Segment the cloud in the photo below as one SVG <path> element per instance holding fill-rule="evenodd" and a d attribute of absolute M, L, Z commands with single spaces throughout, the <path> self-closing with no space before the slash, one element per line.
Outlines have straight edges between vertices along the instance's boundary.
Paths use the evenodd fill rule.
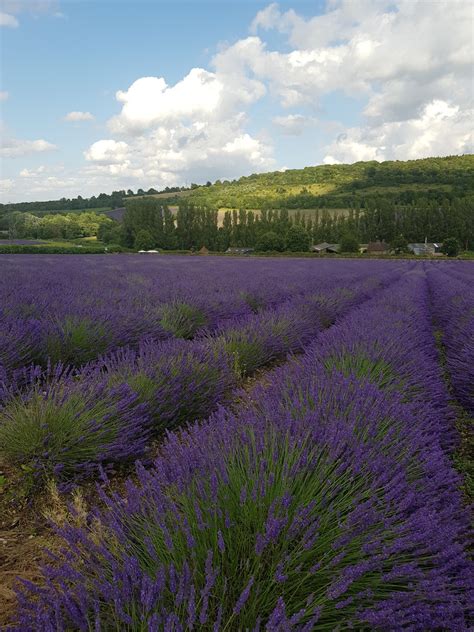
<path fill-rule="evenodd" d="M 44 165 L 40 166 L 36 169 L 32 169 L 30 170 L 26 168 L 20 171 L 19 175 L 24 178 L 32 178 L 37 177 L 45 172 L 46 168 Z"/>
<path fill-rule="evenodd" d="M 2 6 L 6 12 L 13 14 L 30 13 L 34 15 L 38 15 L 44 13 L 53 13 L 53 14 L 59 10 L 59 0 L 2 0 Z"/>
<path fill-rule="evenodd" d="M 317 122 L 314 117 L 309 117 L 298 114 L 292 114 L 284 116 L 277 116 L 273 117 L 272 122 L 284 135 L 293 135 L 298 136 L 302 134 L 305 129 Z"/>
<path fill-rule="evenodd" d="M 386 157 L 415 158 L 435 153 L 442 154 L 473 150 L 469 140 L 469 111 L 472 106 L 471 80 L 472 56 L 471 5 L 461 0 L 443 1 L 428 4 L 420 0 L 330 0 L 323 14 L 308 18 L 301 17 L 293 10 L 282 12 L 275 2 L 256 14 L 251 26 L 252 35 L 222 49 L 214 58 L 216 68 L 237 69 L 240 74 L 263 83 L 284 108 L 310 107 L 317 110 L 322 98 L 341 93 L 367 101 L 363 111 L 364 125 L 348 129 L 327 148 L 326 160 L 368 160 Z M 283 133 L 301 133 L 302 114 L 274 117 L 273 123 Z M 259 34 L 272 29 L 282 34 L 287 38 L 288 51 L 269 50 Z"/>
<path fill-rule="evenodd" d="M 19 24 L 18 20 L 13 15 L 6 13 L 0 12 L 0 26 L 8 27 L 12 28 L 16 28 L 20 25 Z"/>
<path fill-rule="evenodd" d="M 369 100 L 366 115 L 381 118 L 388 115 L 393 120 L 408 118 L 416 114 L 418 108 L 433 99 L 452 98 L 453 88 L 464 102 L 470 99 L 469 80 L 472 63 L 472 8 L 468 2 L 454 0 L 430 3 L 429 10 L 425 2 L 418 0 L 360 0 L 356 3 L 349 0 L 335 0 L 328 4 L 326 13 L 309 19 L 304 19 L 291 10 L 282 14 L 276 3 L 259 12 L 253 23 L 254 30 L 272 28 L 286 34 L 292 49 L 289 53 L 268 52 L 263 45 L 255 46 L 253 56 L 244 60 L 250 71 L 271 83 L 274 92 L 279 95 L 284 106 L 312 102 L 335 90 L 342 90 L 351 95 L 366 95 Z M 234 45 L 223 54 L 238 56 L 241 48 Z"/>
<path fill-rule="evenodd" d="M 5 138 L 0 149 L 0 155 L 9 158 L 14 158 L 32 154 L 55 150 L 57 149 L 56 145 L 42 139 L 36 140 L 23 140 L 12 138 Z"/>
<path fill-rule="evenodd" d="M 194 181 L 232 177 L 272 167 L 274 163 L 270 144 L 263 138 L 247 133 L 245 107 L 265 94 L 263 83 L 241 76 L 238 68 L 233 72 L 220 68 L 213 71 L 193 67 L 178 83 L 169 86 L 163 77 L 142 77 L 133 82 L 128 89 L 116 92 L 116 99 L 122 105 L 120 113 L 108 121 L 108 129 L 115 138 L 96 141 L 84 154 L 91 173 L 100 173 L 104 178 L 125 179 L 139 178 L 153 186 L 168 186 Z"/>
<path fill-rule="evenodd" d="M 66 121 L 70 122 L 87 121 L 94 120 L 94 117 L 90 112 L 72 111 L 65 116 L 63 120 Z"/>
<path fill-rule="evenodd" d="M 193 68 L 184 78 L 173 86 L 168 86 L 163 77 L 143 77 L 137 80 L 125 91 L 118 91 L 115 98 L 123 104 L 121 113 L 110 120 L 108 125 L 111 133 L 123 133 L 138 134 L 153 127 L 181 122 L 210 121 L 218 121 L 230 116 L 242 105 L 251 103 L 263 96 L 265 90 L 262 84 L 246 80 L 238 90 L 231 77 L 224 74 L 214 73 L 201 68 Z"/>
<path fill-rule="evenodd" d="M 434 100 L 422 108 L 418 116 L 402 122 L 385 122 L 375 126 L 357 127 L 348 130 L 327 147 L 327 153 L 324 159 L 324 163 L 354 162 L 364 160 L 377 160 L 381 161 L 391 159 L 403 160 L 443 155 L 456 155 L 474 152 L 472 121 L 474 117 L 474 110 L 461 110 L 458 106 L 446 101 Z"/>
<path fill-rule="evenodd" d="M 170 88 L 162 77 L 143 77 L 134 82 L 127 91 L 118 91 L 116 97 L 123 105 L 121 114 L 111 120 L 109 124 L 111 131 L 119 132 L 126 131 L 142 131 L 155 125 L 185 119 L 206 119 L 213 116 L 218 108 L 220 97 L 224 87 L 214 74 L 199 68 L 194 68 L 179 82 Z"/>
<path fill-rule="evenodd" d="M 92 144 L 88 150 L 84 152 L 86 160 L 96 163 L 100 163 L 106 165 L 116 164 L 124 162 L 127 157 L 128 147 L 127 143 L 121 141 L 117 142 L 114 140 L 101 140 Z"/>
<path fill-rule="evenodd" d="M 242 118 L 237 115 L 221 122 L 174 123 L 170 126 L 159 125 L 143 134 L 128 138 L 128 142 L 109 140 L 96 141 L 85 153 L 85 157 L 103 174 L 124 177 L 128 175 L 132 178 L 140 177 L 154 186 L 180 184 L 187 180 L 200 181 L 221 177 L 233 177 L 256 170 L 262 170 L 273 165 L 270 148 L 261 139 L 255 138 L 242 130 Z"/>
<path fill-rule="evenodd" d="M 12 178 L 8 178 L 6 179 L 0 179 L 0 194 L 4 195 L 15 189 L 15 182 Z"/>
<path fill-rule="evenodd" d="M 16 28 L 20 25 L 19 20 L 14 16 L 24 13 L 28 13 L 34 16 L 38 16 L 42 14 L 51 14 L 56 17 L 63 17 L 62 13 L 58 10 L 59 4 L 59 0 L 2 0 L 2 8 L 5 12 L 0 12 L 0 26 Z"/>
<path fill-rule="evenodd" d="M 9 93 L 6 91 L 0 91 L 0 101 L 6 101 L 9 97 Z"/>

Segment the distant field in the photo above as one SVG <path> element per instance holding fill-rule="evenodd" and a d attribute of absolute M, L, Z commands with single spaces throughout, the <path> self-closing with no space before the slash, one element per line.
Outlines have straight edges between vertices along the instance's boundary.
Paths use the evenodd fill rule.
<path fill-rule="evenodd" d="M 16 239 L 0 239 L 0 246 L 11 245 L 28 245 L 30 246 L 46 244 L 48 243 L 47 241 L 39 240 Z"/>
<path fill-rule="evenodd" d="M 125 202 L 128 199 L 139 199 L 145 197 L 152 197 L 160 199 L 175 198 L 173 197 L 183 198 L 192 195 L 193 191 L 191 190 L 187 190 L 185 191 L 175 192 L 152 194 L 153 195 L 136 196 L 125 198 Z"/>
<path fill-rule="evenodd" d="M 92 208 L 70 209 L 52 210 L 36 211 L 32 211 L 33 214 L 39 217 L 43 217 L 44 215 L 57 214 L 67 214 L 71 213 L 76 214 L 88 212 L 99 214 L 104 214 L 111 210 L 111 207 L 98 207 L 96 208 Z"/>

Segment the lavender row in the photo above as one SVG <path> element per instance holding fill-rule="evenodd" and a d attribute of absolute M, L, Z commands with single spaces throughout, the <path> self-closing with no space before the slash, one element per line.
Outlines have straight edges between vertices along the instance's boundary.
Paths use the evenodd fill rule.
<path fill-rule="evenodd" d="M 115 349 L 125 346 L 137 346 L 141 339 L 150 337 L 157 341 L 177 337 L 186 339 L 213 330 L 226 321 L 241 318 L 308 292 L 325 291 L 335 283 L 351 282 L 356 273 L 361 278 L 369 276 L 374 266 L 363 264 L 352 271 L 346 262 L 329 272 L 328 266 L 305 261 L 233 261 L 179 257 L 148 259 L 137 257 L 43 257 L 38 270 L 38 259 L 32 256 L 12 258 L 2 256 L 0 284 L 0 373 L 10 377 L 15 370 L 34 363 L 44 366 L 58 362 L 79 366 Z"/>
<path fill-rule="evenodd" d="M 474 269 L 471 278 L 471 284 L 458 280 L 440 269 L 428 269 L 428 276 L 432 299 L 432 308 L 435 328 L 438 328 L 446 355 L 446 363 L 455 397 L 470 414 L 474 416 Z"/>
<path fill-rule="evenodd" d="M 107 509 L 93 512 L 86 527 L 68 525 L 57 530 L 66 541 L 64 555 L 46 569 L 47 585 L 42 588 L 30 584 L 22 595 L 18 626 L 22 631 L 103 630 L 266 630 L 270 632 L 351 629 L 416 631 L 437 629 L 468 630 L 470 571 L 465 553 L 467 518 L 457 489 L 459 481 L 445 451 L 451 440 L 446 404 L 433 338 L 428 338 L 427 287 L 423 275 L 414 273 L 350 313 L 334 327 L 320 334 L 302 358 L 272 372 L 270 388 L 260 386 L 243 399 L 240 413 L 220 408 L 208 421 L 168 437 L 152 470 L 137 469 L 139 483 L 128 483 L 126 496 L 102 496 Z M 407 366 L 399 366 L 400 346 L 411 351 Z"/>
<path fill-rule="evenodd" d="M 370 382 L 385 390 L 402 393 L 404 399 L 424 410 L 428 409 L 432 411 L 437 436 L 446 449 L 451 449 L 455 440 L 455 433 L 449 394 L 446 388 L 438 350 L 433 335 L 430 293 L 424 269 L 420 266 L 407 274 L 398 282 L 396 291 L 392 287 L 359 308 L 352 311 L 341 323 L 337 324 L 316 340 L 290 369 L 286 368 L 287 379 L 292 383 L 296 381 L 301 389 L 305 381 L 304 375 L 311 376 L 311 367 L 319 367 L 329 372 L 338 372 L 347 377 L 353 376 Z M 293 380 L 291 370 L 298 374 L 298 380 Z"/>
<path fill-rule="evenodd" d="M 152 340 L 144 341 L 137 350 L 123 349 L 102 358 L 78 371 L 58 366 L 45 374 L 34 367 L 24 374 L 29 380 L 29 389 L 20 383 L 21 388 L 11 387 L 4 392 L 4 406 L 1 412 L 0 437 L 0 451 L 9 462 L 22 465 L 39 482 L 52 475 L 61 483 L 95 473 L 100 466 L 112 466 L 145 457 L 151 445 L 151 439 L 170 429 L 209 415 L 220 404 L 224 403 L 243 378 L 289 353 L 300 351 L 317 332 L 333 323 L 337 317 L 370 296 L 382 284 L 390 283 L 399 273 L 389 269 L 376 280 L 353 283 L 351 289 L 334 287 L 325 293 L 309 294 L 221 327 L 215 336 L 194 341 L 172 340 L 158 343 Z"/>

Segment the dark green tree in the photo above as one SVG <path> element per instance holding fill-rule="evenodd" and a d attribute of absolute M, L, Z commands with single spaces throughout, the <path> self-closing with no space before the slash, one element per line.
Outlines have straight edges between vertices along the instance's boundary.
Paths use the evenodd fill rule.
<path fill-rule="evenodd" d="M 258 238 L 256 246 L 258 251 L 283 251 L 285 246 L 284 240 L 282 236 L 273 231 L 269 231 L 264 233 Z"/>
<path fill-rule="evenodd" d="M 143 230 L 139 230 L 135 237 L 134 246 L 136 250 L 149 250 L 154 248 L 156 244 L 151 234 L 147 230 L 141 229 Z"/>
<path fill-rule="evenodd" d="M 359 243 L 357 239 L 352 233 L 346 233 L 341 236 L 340 242 L 340 248 L 341 252 L 346 253 L 357 253 L 359 250 Z"/>
<path fill-rule="evenodd" d="M 392 240 L 390 244 L 392 249 L 396 254 L 404 253 L 408 252 L 408 240 L 401 234 L 400 234 Z"/>
<path fill-rule="evenodd" d="M 300 224 L 295 224 L 289 228 L 287 233 L 286 244 L 286 249 L 293 252 L 305 252 L 309 250 L 310 240 L 309 234 L 305 228 Z"/>
<path fill-rule="evenodd" d="M 449 237 L 444 240 L 442 248 L 442 252 L 446 254 L 449 257 L 455 257 L 459 254 L 460 250 L 460 245 L 458 240 L 454 237 Z"/>

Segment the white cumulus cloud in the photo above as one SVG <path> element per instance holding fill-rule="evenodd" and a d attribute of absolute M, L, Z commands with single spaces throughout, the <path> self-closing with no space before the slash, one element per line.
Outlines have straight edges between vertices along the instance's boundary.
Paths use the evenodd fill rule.
<path fill-rule="evenodd" d="M 404 160 L 443 155 L 456 155 L 474 152 L 473 131 L 474 110 L 463 111 L 456 105 L 442 100 L 434 100 L 425 106 L 417 116 L 402 122 L 387 122 L 372 126 L 350 128 L 327 147 L 327 154 L 324 159 L 325 163 L 353 162 L 364 160 L 384 160 L 393 159 Z"/>
<path fill-rule="evenodd" d="M 58 149 L 55 145 L 43 139 L 33 140 L 23 140 L 12 138 L 7 138 L 3 140 L 0 150 L 0 155 L 9 158 L 14 158 L 32 154 L 50 151 Z"/>
<path fill-rule="evenodd" d="M 471 76 L 473 56 L 472 39 L 472 4 L 463 0 L 441 0 L 427 4 L 422 0 L 330 0 L 323 14 L 306 19 L 292 10 L 283 12 L 275 2 L 258 12 L 251 26 L 252 35 L 221 50 L 214 59 L 215 67 L 238 68 L 240 73 L 263 83 L 284 108 L 312 107 L 316 110 L 323 97 L 333 96 L 338 92 L 367 101 L 363 110 L 364 122 L 360 127 L 347 129 L 327 149 L 326 160 L 403 158 L 471 151 L 469 132 L 472 103 Z M 287 38 L 288 51 L 270 50 L 260 34 L 271 29 L 276 30 Z M 296 115 L 274 117 L 273 123 L 284 132 L 298 131 L 300 118 Z"/>
<path fill-rule="evenodd" d="M 84 152 L 86 160 L 97 163 L 101 163 L 107 165 L 115 164 L 123 162 L 127 157 L 128 147 L 127 143 L 120 141 L 118 142 L 111 139 L 97 141 L 92 144 L 88 150 Z"/>
<path fill-rule="evenodd" d="M 301 135 L 306 128 L 316 123 L 316 119 L 313 117 L 309 117 L 299 114 L 291 114 L 289 115 L 273 117 L 272 122 L 284 135 L 293 135 L 297 136 Z"/>
<path fill-rule="evenodd" d="M 4 178 L 6 179 L 0 179 L 0 194 L 3 195 L 7 194 L 15 189 L 15 182 L 13 179 L 9 178 Z"/>
<path fill-rule="evenodd" d="M 122 106 L 120 113 L 109 120 L 108 129 L 115 138 L 96 141 L 85 153 L 85 157 L 103 176 L 117 179 L 140 178 L 154 186 L 176 185 L 184 182 L 233 177 L 272 167 L 274 163 L 270 144 L 261 137 L 249 134 L 246 129 L 245 106 L 259 99 L 266 92 L 262 83 L 241 76 L 238 69 L 234 72 L 217 68 L 215 72 L 194 67 L 184 78 L 173 85 L 168 85 L 163 77 L 142 77 L 133 82 L 129 88 L 116 92 L 116 99 Z"/>
<path fill-rule="evenodd" d="M 43 165 L 35 169 L 29 169 L 25 168 L 20 171 L 19 175 L 24 178 L 32 178 L 37 177 L 44 173 L 46 171 L 46 167 Z"/>
<path fill-rule="evenodd" d="M 94 116 L 89 112 L 76 111 L 72 111 L 65 115 L 64 120 L 69 122 L 88 121 L 94 120 Z"/>
<path fill-rule="evenodd" d="M 221 95 L 224 87 L 214 74 L 199 68 L 193 68 L 185 78 L 173 86 L 168 86 L 162 77 L 144 77 L 137 80 L 125 91 L 118 91 L 116 95 L 117 100 L 123 104 L 121 113 L 110 121 L 109 126 L 112 132 L 133 131 L 142 131 L 157 124 L 186 119 L 207 119 L 215 114 L 219 106 Z"/>
<path fill-rule="evenodd" d="M 0 12 L 0 26 L 8 27 L 13 28 L 17 28 L 19 25 L 19 23 L 15 16 L 12 15 L 7 13 Z"/>

